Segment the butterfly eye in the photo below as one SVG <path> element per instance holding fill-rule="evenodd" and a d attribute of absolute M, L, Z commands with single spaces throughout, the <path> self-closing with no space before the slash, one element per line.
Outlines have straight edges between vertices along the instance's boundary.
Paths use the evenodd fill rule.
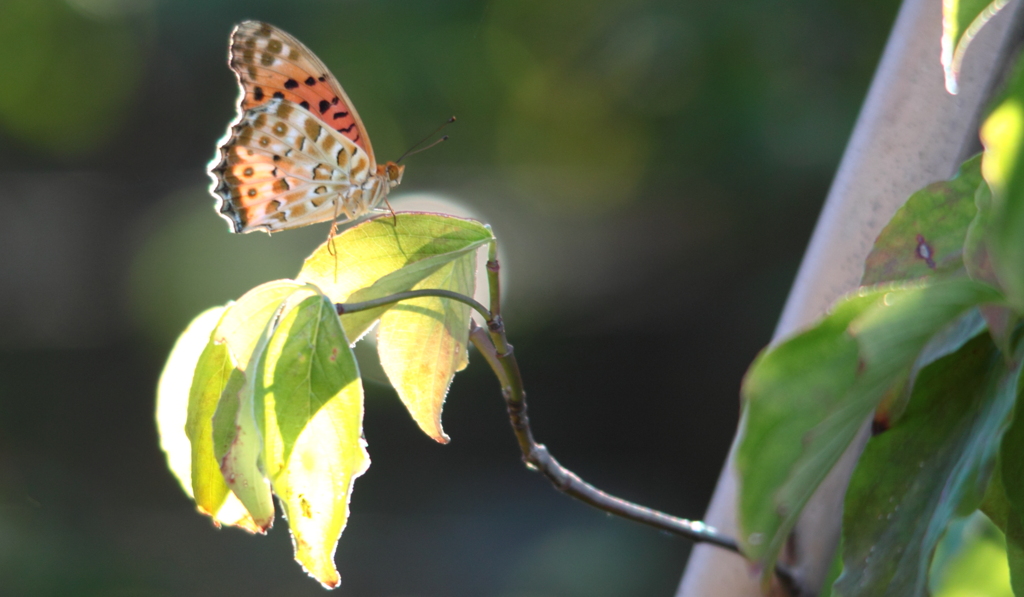
<path fill-rule="evenodd" d="M 387 175 L 389 182 L 396 184 L 400 183 L 404 172 L 404 168 L 405 167 L 392 162 L 387 163 Z"/>

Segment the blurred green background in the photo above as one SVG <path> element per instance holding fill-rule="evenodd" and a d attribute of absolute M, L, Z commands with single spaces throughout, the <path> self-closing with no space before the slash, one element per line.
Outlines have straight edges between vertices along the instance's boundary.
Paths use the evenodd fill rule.
<path fill-rule="evenodd" d="M 259 282 L 297 274 L 302 258 L 327 236 L 327 225 L 273 235 L 232 236 L 214 210 L 204 169 L 235 111 L 236 83 L 225 62 L 232 24 L 251 17 L 268 21 L 297 36 L 326 62 L 358 106 L 380 160 L 393 159 L 454 113 L 450 142 L 412 158 L 393 204 L 418 196 L 444 200 L 492 224 L 502 246 L 507 277 L 506 322 L 525 376 L 535 433 L 563 463 L 601 488 L 681 516 L 701 517 L 738 419 L 738 382 L 753 356 L 768 340 L 897 9 L 897 0 L 737 0 L 730 2 L 651 0 L 342 1 L 338 0 L 0 0 L 0 400 L 0 593 L 7 595 L 320 595 L 323 591 L 292 562 L 290 540 L 283 522 L 265 538 L 212 527 L 190 504 L 164 466 L 153 422 L 155 380 L 177 332 L 200 310 L 238 296 Z M 356 483 L 351 520 L 337 552 L 343 595 L 543 597 L 672 595 L 686 561 L 688 542 L 606 516 L 564 497 L 522 466 L 493 377 L 477 358 L 453 383 L 444 420 L 453 443 L 441 447 L 420 434 L 387 386 L 369 384 L 365 433 L 374 466 Z"/>

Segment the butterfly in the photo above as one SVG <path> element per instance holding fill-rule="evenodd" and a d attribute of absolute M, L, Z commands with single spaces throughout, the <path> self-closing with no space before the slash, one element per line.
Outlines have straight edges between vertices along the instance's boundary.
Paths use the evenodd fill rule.
<path fill-rule="evenodd" d="M 256 21 L 244 21 L 232 31 L 228 60 L 241 88 L 237 119 L 231 124 L 210 167 L 211 191 L 218 201 L 217 210 L 229 223 L 233 232 L 279 231 L 342 218 L 352 221 L 374 210 L 401 181 L 405 167 L 394 162 L 378 165 L 362 121 L 340 84 L 313 52 L 289 34 L 269 24 Z"/>

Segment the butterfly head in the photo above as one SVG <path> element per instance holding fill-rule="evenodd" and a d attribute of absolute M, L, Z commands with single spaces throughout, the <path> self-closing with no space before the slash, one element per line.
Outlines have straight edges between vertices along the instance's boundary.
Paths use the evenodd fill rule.
<path fill-rule="evenodd" d="M 405 166 L 390 161 L 380 167 L 380 172 L 379 173 L 387 183 L 389 188 L 393 188 L 401 183 Z"/>

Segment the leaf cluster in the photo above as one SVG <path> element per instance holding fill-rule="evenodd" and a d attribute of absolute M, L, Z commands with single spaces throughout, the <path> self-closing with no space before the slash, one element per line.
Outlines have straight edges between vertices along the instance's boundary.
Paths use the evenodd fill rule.
<path fill-rule="evenodd" d="M 861 287 L 832 306 L 831 311 L 807 329 L 763 351 L 749 369 L 742 386 L 743 410 L 738 446 L 740 549 L 759 566 L 766 583 L 805 504 L 838 460 L 869 424 L 873 433 L 856 466 L 845 497 L 841 548 L 834 574 L 820 592 L 844 596 L 929 595 L 936 549 L 952 523 L 980 509 L 1004 532 L 1013 590 L 1024 596 L 1024 408 L 1020 390 L 1024 347 L 1021 325 L 1024 303 L 1024 70 L 1019 67 L 980 131 L 985 152 L 964 162 L 953 179 L 932 184 L 912 195 L 879 235 L 867 259 Z M 947 2 L 944 47 L 964 49 L 978 26 L 1005 3 Z"/>
<path fill-rule="evenodd" d="M 468 364 L 469 305 L 431 295 L 338 314 L 337 303 L 362 303 L 421 288 L 473 296 L 478 248 L 495 241 L 489 228 L 477 222 L 438 214 L 406 213 L 368 220 L 333 237 L 311 254 L 294 280 L 278 280 L 262 284 L 226 306 L 212 308 L 196 317 L 176 342 L 162 375 L 158 391 L 158 425 L 170 468 L 200 510 L 218 525 L 235 526 L 254 533 L 265 533 L 275 521 L 274 495 L 288 521 L 298 563 L 327 588 L 341 584 L 333 559 L 336 544 L 346 523 L 354 480 L 366 471 L 370 462 L 363 436 L 363 388 L 352 346 L 377 323 L 377 350 L 382 366 L 403 404 L 424 433 L 442 444 L 449 441 L 441 426 L 441 408 L 454 374 Z"/>

